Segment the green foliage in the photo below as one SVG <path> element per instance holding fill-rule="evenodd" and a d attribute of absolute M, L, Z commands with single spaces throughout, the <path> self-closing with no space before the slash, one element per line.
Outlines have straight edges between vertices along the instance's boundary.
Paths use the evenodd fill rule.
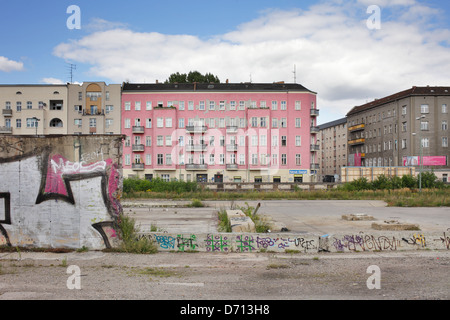
<path fill-rule="evenodd" d="M 187 74 L 185 73 L 180 74 L 179 72 L 178 72 L 171 74 L 165 83 L 195 83 L 193 82 L 202 83 L 220 83 L 220 82 L 219 78 L 211 73 L 208 73 L 204 74 L 204 75 L 197 71 L 192 71 Z"/>
<path fill-rule="evenodd" d="M 143 179 L 132 178 L 128 178 L 123 180 L 123 189 L 124 193 L 143 192 L 173 192 L 177 193 L 188 192 L 194 192 L 199 191 L 199 187 L 196 182 L 174 181 L 167 182 L 159 178 L 155 178 L 151 181 Z"/>
<path fill-rule="evenodd" d="M 143 254 L 156 253 L 157 249 L 155 245 L 152 241 L 145 237 L 138 238 L 138 234 L 139 230 L 136 225 L 134 219 L 130 217 L 125 215 L 121 215 L 119 219 L 119 228 L 120 236 L 122 241 L 120 245 L 117 249 L 117 251 L 122 252 Z"/>

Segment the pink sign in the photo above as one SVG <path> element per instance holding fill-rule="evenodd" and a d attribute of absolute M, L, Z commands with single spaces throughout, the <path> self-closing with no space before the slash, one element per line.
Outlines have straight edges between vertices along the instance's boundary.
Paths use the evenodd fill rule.
<path fill-rule="evenodd" d="M 423 158 L 423 165 L 426 166 L 446 166 L 447 164 L 447 157 L 445 156 L 426 156 L 422 157 L 416 156 L 406 156 L 408 157 L 403 157 L 403 166 L 416 166 L 420 165 L 420 159 Z"/>

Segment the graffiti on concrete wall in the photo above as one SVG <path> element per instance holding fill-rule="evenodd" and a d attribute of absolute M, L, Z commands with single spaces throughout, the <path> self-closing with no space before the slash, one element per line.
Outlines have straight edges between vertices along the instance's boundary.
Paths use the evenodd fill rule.
<path fill-rule="evenodd" d="M 0 147 L 0 209 L 0 244 L 12 246 L 69 247 L 77 248 L 83 246 L 94 248 L 110 247 L 117 238 L 116 229 L 118 218 L 122 211 L 120 200 L 122 178 L 118 156 L 111 156 L 109 148 L 107 153 L 101 147 L 95 147 L 98 139 L 104 139 L 113 146 L 121 146 L 120 141 L 114 141 L 118 138 L 76 138 L 69 136 L 53 141 L 51 137 L 46 137 L 45 143 L 40 140 L 22 139 L 18 142 L 10 141 L 3 141 Z M 80 155 L 75 152 L 66 156 L 65 150 L 71 150 L 66 145 L 95 150 Z M 68 158 L 79 159 L 74 161 Z"/>

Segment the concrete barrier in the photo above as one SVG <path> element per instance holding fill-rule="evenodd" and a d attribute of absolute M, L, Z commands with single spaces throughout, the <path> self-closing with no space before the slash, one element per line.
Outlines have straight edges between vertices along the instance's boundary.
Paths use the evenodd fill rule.
<path fill-rule="evenodd" d="M 190 251 L 225 253 L 234 252 L 279 252 L 304 253 L 335 252 L 369 252 L 392 251 L 421 250 L 449 250 L 450 244 L 450 236 L 448 232 L 436 233 L 406 232 L 374 232 L 372 233 L 347 233 L 328 235 L 282 233 L 268 233 L 264 234 L 248 233 L 224 233 L 190 234 L 144 233 L 139 234 L 139 238 L 145 237 L 155 242 L 159 251 L 183 252 Z"/>

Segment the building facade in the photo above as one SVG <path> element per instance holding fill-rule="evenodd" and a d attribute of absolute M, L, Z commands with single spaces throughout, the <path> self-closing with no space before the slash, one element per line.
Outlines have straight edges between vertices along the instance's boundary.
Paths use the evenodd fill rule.
<path fill-rule="evenodd" d="M 344 118 L 323 124 L 319 126 L 320 132 L 319 136 L 320 146 L 319 159 L 320 169 L 320 173 L 319 175 L 322 180 L 327 182 L 340 181 L 341 168 L 347 165 L 347 118 Z"/>
<path fill-rule="evenodd" d="M 0 124 L 0 134 L 5 135 L 42 135 L 67 134 L 67 107 L 68 91 L 66 85 L 0 85 L 0 105 L 2 109 Z"/>
<path fill-rule="evenodd" d="M 107 85 L 103 82 L 87 82 L 80 85 L 76 84 L 50 85 L 0 85 L 0 105 L 2 109 L 0 121 L 0 134 L 7 135 L 53 135 L 76 134 L 121 134 L 121 128 L 120 118 L 121 112 L 121 84 L 115 84 Z"/>
<path fill-rule="evenodd" d="M 319 112 L 316 107 L 316 94 L 300 85 L 279 83 L 267 84 L 242 83 L 238 84 L 134 84 L 124 83 L 122 89 L 122 134 L 126 135 L 124 146 L 124 176 L 135 176 L 150 179 L 157 177 L 167 180 L 177 179 L 186 181 L 213 182 L 307 182 L 315 180 L 319 165 L 317 155 L 318 149 L 317 140 L 318 128 L 315 123 Z"/>
<path fill-rule="evenodd" d="M 103 82 L 85 82 L 81 85 L 75 84 L 68 84 L 68 134 L 121 134 L 121 129 L 120 117 L 121 113 L 121 84 L 112 84 L 108 85 Z"/>
<path fill-rule="evenodd" d="M 411 165 L 419 166 L 421 158 L 426 169 L 433 169 L 438 177 L 447 180 L 449 172 L 449 162 L 450 150 L 448 145 L 449 133 L 448 125 L 450 120 L 448 108 L 450 104 L 450 87 L 412 87 L 412 88 L 378 100 L 354 108 L 347 114 L 348 122 L 348 166 L 386 166 L 398 167 Z"/>

